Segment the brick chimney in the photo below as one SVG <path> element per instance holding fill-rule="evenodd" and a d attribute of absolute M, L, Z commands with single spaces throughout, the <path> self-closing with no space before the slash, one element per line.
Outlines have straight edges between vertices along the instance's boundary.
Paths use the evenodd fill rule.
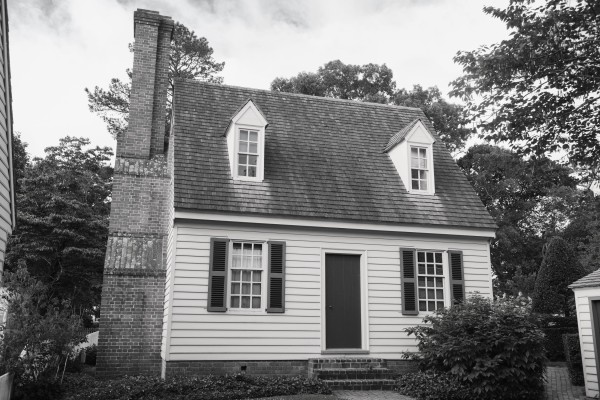
<path fill-rule="evenodd" d="M 162 16 L 157 12 L 139 9 L 134 14 L 134 59 L 128 131 L 117 140 L 117 154 L 115 164 L 109 232 L 103 278 L 97 374 L 101 377 L 141 374 L 158 376 L 161 372 L 161 348 L 167 238 L 172 197 L 171 178 L 164 151 L 166 104 L 170 43 L 174 24 L 171 18 Z"/>

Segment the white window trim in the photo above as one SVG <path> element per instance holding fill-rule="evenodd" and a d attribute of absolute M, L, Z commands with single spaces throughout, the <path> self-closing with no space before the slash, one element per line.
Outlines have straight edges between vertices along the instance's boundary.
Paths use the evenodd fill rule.
<path fill-rule="evenodd" d="M 433 252 L 442 253 L 443 280 L 444 284 L 444 307 L 447 308 L 451 306 L 450 279 L 449 260 L 449 250 L 415 248 L 416 253 L 421 252 Z M 416 254 L 415 254 L 416 290 L 416 304 L 418 315 L 430 315 L 434 314 L 434 311 L 420 311 L 419 308 L 418 278 L 420 274 L 418 272 L 418 258 Z"/>
<path fill-rule="evenodd" d="M 367 271 L 368 261 L 368 250 L 353 250 L 343 249 L 321 248 L 321 317 L 321 352 L 326 354 L 333 353 L 343 354 L 345 350 L 350 354 L 357 351 L 368 353 L 370 351 L 369 324 L 368 295 L 368 275 Z M 329 350 L 326 347 L 326 311 L 325 307 L 326 291 L 325 285 L 326 259 L 326 254 L 337 254 L 360 255 L 360 276 L 361 316 L 361 349 L 341 349 Z"/>
<path fill-rule="evenodd" d="M 267 241 L 240 239 L 230 239 L 228 245 L 227 277 L 226 300 L 226 313 L 233 314 L 244 314 L 246 315 L 267 314 L 267 292 L 266 288 L 268 280 L 268 258 L 269 250 Z M 262 270 L 261 279 L 261 307 L 257 309 L 249 308 L 250 309 L 235 308 L 231 309 L 231 291 L 232 275 L 233 243 L 235 242 L 262 244 L 263 246 Z"/>
<path fill-rule="evenodd" d="M 262 182 L 264 179 L 264 143 L 265 129 L 260 127 L 235 123 L 234 128 L 234 145 L 233 168 L 232 175 L 235 180 L 257 182 Z M 249 130 L 258 132 L 258 153 L 257 172 L 256 177 L 251 177 L 238 175 L 239 155 L 239 150 L 240 130 Z"/>
<path fill-rule="evenodd" d="M 429 143 L 417 142 L 409 141 L 407 148 L 407 157 L 406 157 L 408 164 L 408 177 L 407 188 L 410 193 L 431 195 L 435 194 L 434 170 L 433 155 L 433 145 Z M 422 148 L 426 149 L 427 157 L 427 172 L 427 190 L 412 189 L 412 175 L 411 156 L 411 152 L 412 148 Z"/>

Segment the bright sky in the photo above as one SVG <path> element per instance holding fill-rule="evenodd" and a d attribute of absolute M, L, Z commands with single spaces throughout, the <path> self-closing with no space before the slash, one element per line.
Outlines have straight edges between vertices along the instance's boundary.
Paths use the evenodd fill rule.
<path fill-rule="evenodd" d="M 508 37 L 503 24 L 482 13 L 483 5 L 505 6 L 506 0 L 169 0 L 8 0 L 14 119 L 14 129 L 21 133 L 33 155 L 42 155 L 45 147 L 57 144 L 59 138 L 67 135 L 89 137 L 94 145 L 115 147 L 115 143 L 100 119 L 88 110 L 84 87 L 107 86 L 111 77 L 125 78 L 125 68 L 131 68 L 133 58 L 126 45 L 133 41 L 133 11 L 138 8 L 151 9 L 172 17 L 208 40 L 214 50 L 214 59 L 227 63 L 222 75 L 226 84 L 266 89 L 276 76 L 288 77 L 303 71 L 314 71 L 326 62 L 336 59 L 352 64 L 385 63 L 393 70 L 398 87 L 411 87 L 414 83 L 427 87 L 435 85 L 447 94 L 448 83 L 460 75 L 461 69 L 451 60 L 458 50 L 471 50 L 481 45 L 494 43 Z"/>

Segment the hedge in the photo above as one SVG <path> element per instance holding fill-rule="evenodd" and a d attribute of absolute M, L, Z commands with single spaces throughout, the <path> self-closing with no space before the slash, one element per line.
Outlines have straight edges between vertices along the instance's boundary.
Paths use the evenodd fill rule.
<path fill-rule="evenodd" d="M 562 340 L 564 347 L 564 352 L 566 356 L 566 360 L 570 378 L 572 384 L 576 386 L 583 386 L 584 384 L 583 368 L 581 354 L 579 337 L 578 334 L 564 334 Z"/>
<path fill-rule="evenodd" d="M 544 343 L 547 354 L 547 358 L 551 361 L 566 361 L 566 357 L 562 338 L 564 334 L 577 334 L 578 330 L 577 317 L 569 317 L 545 315 L 546 316 L 541 316 L 540 326 L 545 335 Z"/>

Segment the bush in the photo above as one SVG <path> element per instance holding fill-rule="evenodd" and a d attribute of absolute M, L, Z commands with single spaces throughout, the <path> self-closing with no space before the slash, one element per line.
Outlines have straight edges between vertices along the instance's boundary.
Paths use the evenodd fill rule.
<path fill-rule="evenodd" d="M 559 316 L 545 315 L 541 317 L 541 323 L 540 325 L 545 336 L 544 345 L 546 349 L 546 356 L 551 361 L 566 361 L 565 354 L 565 349 L 563 343 L 563 335 L 578 333 L 577 317 L 567 317 Z"/>
<path fill-rule="evenodd" d="M 93 344 L 85 349 L 86 355 L 85 360 L 85 364 L 88 365 L 94 366 L 96 365 L 97 351 L 97 345 Z"/>
<path fill-rule="evenodd" d="M 419 400 L 456 400 L 469 399 L 469 389 L 459 382 L 447 373 L 423 372 L 416 373 L 410 373 L 402 375 L 397 381 L 395 388 L 400 394 L 416 397 Z"/>
<path fill-rule="evenodd" d="M 571 382 L 574 386 L 584 386 L 584 381 L 583 368 L 581 354 L 579 337 L 578 334 L 564 334 L 562 340 L 564 347 L 564 352 L 566 356 L 567 365 Z"/>
<path fill-rule="evenodd" d="M 243 375 L 194 377 L 179 377 L 165 380 L 155 377 L 136 376 L 113 380 L 96 380 L 84 374 L 65 377 L 65 391 L 64 400 L 114 400 L 118 399 L 139 400 L 157 400 L 161 399 L 186 400 L 211 400 L 244 399 L 299 394 L 330 394 L 331 390 L 320 380 L 297 377 L 263 377 Z"/>
<path fill-rule="evenodd" d="M 539 320 L 531 312 L 529 303 L 524 298 L 512 299 L 501 299 L 494 302 L 475 295 L 463 303 L 447 309 L 439 310 L 424 318 L 425 325 L 409 328 L 407 332 L 416 336 L 420 353 L 405 354 L 405 357 L 418 360 L 421 370 L 445 374 L 460 386 L 468 389 L 470 399 L 506 399 L 535 399 L 543 393 L 546 358 L 543 345 L 544 337 L 539 325 Z"/>
<path fill-rule="evenodd" d="M 59 383 L 56 379 L 41 378 L 35 381 L 24 381 L 22 380 L 15 383 L 14 388 L 13 400 L 59 400 L 62 393 L 62 389 Z"/>

